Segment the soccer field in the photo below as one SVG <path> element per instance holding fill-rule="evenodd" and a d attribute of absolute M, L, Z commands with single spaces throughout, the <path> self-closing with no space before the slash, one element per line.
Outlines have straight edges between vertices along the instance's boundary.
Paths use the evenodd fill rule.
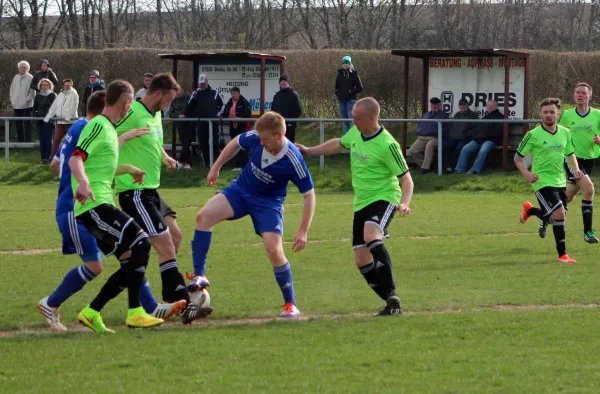
<path fill-rule="evenodd" d="M 405 312 L 402 316 L 376 319 L 370 316 L 384 305 L 368 287 L 354 265 L 350 239 L 352 224 L 352 195 L 343 193 L 317 193 L 317 206 L 307 249 L 295 255 L 287 242 L 286 251 L 292 265 L 298 304 L 304 316 L 296 321 L 277 320 L 282 300 L 260 240 L 254 233 L 249 219 L 217 225 L 207 267 L 214 313 L 207 319 L 185 327 L 174 320 L 155 330 L 137 331 L 124 328 L 127 301 L 123 294 L 102 311 L 107 326 L 116 329 L 117 335 L 98 335 L 77 326 L 76 313 L 92 299 L 118 262 L 109 258 L 104 274 L 67 301 L 61 309 L 62 319 L 72 332 L 64 334 L 49 333 L 35 304 L 54 289 L 68 269 L 80 263 L 77 257 L 60 255 L 60 237 L 54 221 L 55 186 L 0 186 L 0 212 L 3 230 L 0 239 L 0 356 L 0 393 L 100 392 L 104 393 L 243 392 L 600 392 L 599 300 L 600 284 L 599 246 L 584 244 L 579 199 L 572 205 L 567 222 L 567 250 L 579 263 L 570 266 L 557 262 L 551 228 L 546 239 L 539 239 L 535 219 L 522 226 L 518 220 L 522 201 L 533 198 L 532 194 L 450 192 L 420 193 L 417 187 L 410 217 L 396 217 L 389 228 L 392 238 L 386 242 L 393 261 L 397 287 Z M 162 196 L 177 212 L 184 237 L 178 260 L 182 271 L 191 271 L 190 245 L 196 212 L 215 191 L 205 188 L 163 189 Z M 285 241 L 291 241 L 301 217 L 301 198 L 292 186 L 285 208 Z M 155 294 L 160 296 L 160 278 L 154 254 L 147 273 Z"/>

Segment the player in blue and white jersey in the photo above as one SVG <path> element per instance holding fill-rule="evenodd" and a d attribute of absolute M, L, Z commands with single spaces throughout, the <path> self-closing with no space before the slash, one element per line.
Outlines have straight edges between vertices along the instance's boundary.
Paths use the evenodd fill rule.
<path fill-rule="evenodd" d="M 251 158 L 238 178 L 212 198 L 208 202 L 197 214 L 194 238 L 192 244 L 194 276 L 188 288 L 192 292 L 209 285 L 206 275 L 206 261 L 212 238 L 212 227 L 223 220 L 237 220 L 247 215 L 251 217 L 256 233 L 262 237 L 268 257 L 273 267 L 275 278 L 281 290 L 284 300 L 282 317 L 292 317 L 301 314 L 296 306 L 291 267 L 283 251 L 283 203 L 287 194 L 287 188 L 289 181 L 293 182 L 304 197 L 304 204 L 300 226 L 294 238 L 292 249 L 297 252 L 305 248 L 316 201 L 313 182 L 305 162 L 298 148 L 285 137 L 285 119 L 276 113 L 268 111 L 256 121 L 255 130 L 244 133 L 233 139 L 225 148 L 206 177 L 209 185 L 214 186 L 219 176 L 219 171 L 223 165 L 234 157 L 240 149 L 250 152 Z"/>
<path fill-rule="evenodd" d="M 87 123 L 104 110 L 106 91 L 99 91 L 90 96 L 87 103 L 87 117 L 79 119 L 71 126 L 51 164 L 51 170 L 58 173 L 60 177 L 58 195 L 56 206 L 56 221 L 63 240 L 62 251 L 63 255 L 76 254 L 83 260 L 83 264 L 70 270 L 65 276 L 61 283 L 50 296 L 43 298 L 38 304 L 38 308 L 46 320 L 47 325 L 51 328 L 58 331 L 68 330 L 60 321 L 60 305 L 65 302 L 68 298 L 80 290 L 90 281 L 96 278 L 103 270 L 102 255 L 95 238 L 81 222 L 77 221 L 74 215 L 74 198 L 71 185 L 71 171 L 68 164 L 70 158 L 77 145 L 80 136 Z M 158 304 L 155 299 L 145 279 L 139 296 L 142 304 L 147 313 L 160 315 L 164 318 L 171 313 L 174 308 L 175 304 Z M 121 143 L 148 132 L 144 130 L 136 130 L 120 139 Z M 182 308 L 177 304 L 176 311 Z"/>

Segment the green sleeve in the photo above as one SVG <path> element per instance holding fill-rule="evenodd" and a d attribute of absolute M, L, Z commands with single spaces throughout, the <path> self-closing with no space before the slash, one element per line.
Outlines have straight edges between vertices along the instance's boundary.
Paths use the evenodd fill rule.
<path fill-rule="evenodd" d="M 84 157 L 86 160 L 88 156 L 93 154 L 102 148 L 105 144 L 106 134 L 103 130 L 103 125 L 96 123 L 94 124 L 89 124 L 84 128 L 80 137 L 78 141 L 77 148 L 81 153 L 84 153 Z"/>
<path fill-rule="evenodd" d="M 349 131 L 340 138 L 340 143 L 344 148 L 349 149 L 350 149 L 351 145 L 353 132 L 352 134 L 352 129 L 349 130 Z"/>
<path fill-rule="evenodd" d="M 387 149 L 383 152 L 383 156 L 389 169 L 394 175 L 399 176 L 403 175 L 408 171 L 408 167 L 402 153 L 400 145 L 396 142 L 392 142 L 394 143 L 389 144 Z"/>
<path fill-rule="evenodd" d="M 517 152 L 520 156 L 525 156 L 527 153 L 531 152 L 534 142 L 535 139 L 533 135 L 530 130 L 525 136 L 521 142 L 518 147 Z"/>

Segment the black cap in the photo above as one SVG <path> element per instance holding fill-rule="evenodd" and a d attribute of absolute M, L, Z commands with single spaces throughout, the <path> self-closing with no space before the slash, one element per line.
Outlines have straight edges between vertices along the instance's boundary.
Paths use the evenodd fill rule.
<path fill-rule="evenodd" d="M 460 104 L 458 105 L 468 105 L 468 104 L 467 100 L 463 98 L 464 99 L 460 99 L 458 103 Z"/>
<path fill-rule="evenodd" d="M 286 81 L 289 83 L 290 80 L 288 75 L 286 74 L 282 75 L 279 79 L 279 82 Z"/>
<path fill-rule="evenodd" d="M 41 66 L 41 64 L 45 64 L 49 65 L 49 61 L 45 59 L 42 59 L 40 63 Z"/>
<path fill-rule="evenodd" d="M 440 98 L 434 97 L 430 99 L 430 103 L 433 104 L 440 104 L 441 102 Z"/>

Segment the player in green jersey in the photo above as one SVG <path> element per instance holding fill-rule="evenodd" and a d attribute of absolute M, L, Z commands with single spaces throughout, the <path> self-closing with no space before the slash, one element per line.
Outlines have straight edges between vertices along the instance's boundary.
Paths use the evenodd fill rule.
<path fill-rule="evenodd" d="M 565 168 L 568 178 L 567 191 L 567 201 L 571 202 L 577 193 L 581 190 L 582 196 L 581 206 L 584 229 L 584 239 L 586 243 L 594 244 L 599 242 L 592 227 L 593 219 L 593 200 L 595 192 L 593 183 L 590 178 L 593 167 L 594 161 L 600 154 L 600 139 L 598 135 L 600 131 L 600 111 L 589 106 L 592 96 L 592 87 L 586 83 L 578 83 L 574 89 L 573 97 L 576 104 L 575 108 L 564 111 L 559 121 L 559 125 L 566 127 L 571 131 L 575 154 L 580 169 L 584 175 L 581 179 L 577 179 L 573 176 L 572 169 L 565 160 Z M 540 236 L 545 235 L 545 226 L 541 225 L 540 230 Z"/>
<path fill-rule="evenodd" d="M 98 246 L 106 256 L 115 255 L 121 262 L 121 268 L 109 278 L 97 297 L 79 313 L 78 318 L 82 324 L 97 332 L 115 332 L 106 328 L 100 315 L 100 311 L 108 301 L 121 292 L 121 287 L 128 287 L 129 307 L 126 323 L 129 327 L 146 328 L 162 324 L 163 320 L 148 315 L 140 305 L 140 292 L 149 258 L 150 246 L 146 234 L 132 218 L 115 207 L 112 194 L 112 185 L 115 175 L 133 174 L 137 182 L 143 182 L 144 173 L 133 166 L 118 166 L 119 139 L 114 124 L 125 116 L 133 100 L 133 89 L 129 82 L 118 80 L 111 83 L 106 90 L 106 105 L 102 113 L 90 121 L 83 130 L 69 162 L 69 167 L 72 173 L 72 186 L 75 199 L 74 212 L 76 218 L 95 236 Z"/>
<path fill-rule="evenodd" d="M 119 203 L 124 212 L 134 218 L 148 234 L 153 247 L 157 251 L 162 282 L 162 292 L 163 300 L 171 303 L 185 300 L 189 305 L 182 315 L 184 323 L 192 322 L 187 316 L 198 318 L 205 317 L 213 311 L 209 308 L 201 308 L 191 304 L 185 281 L 178 269 L 176 255 L 182 236 L 176 221 L 176 213 L 164 202 L 157 190 L 160 185 L 161 167 L 163 163 L 171 170 L 176 169 L 176 161 L 169 156 L 163 148 L 163 134 L 161 110 L 167 109 L 181 88 L 171 74 L 163 73 L 153 77 L 144 97 L 133 103 L 126 117 L 117 124 L 117 134 L 122 135 L 133 129 L 148 128 L 149 134 L 127 142 L 122 148 L 119 154 L 119 163 L 136 166 L 145 172 L 145 184 L 137 184 L 127 177 L 116 178 L 116 191 L 119 197 Z"/>
<path fill-rule="evenodd" d="M 570 132 L 565 127 L 559 126 L 557 122 L 560 112 L 560 99 L 546 98 L 541 104 L 543 123 L 527 133 L 520 144 L 514 157 L 514 161 L 518 169 L 532 186 L 541 207 L 536 209 L 529 201 L 523 204 L 524 209 L 520 217 L 521 224 L 526 222 L 529 217 L 536 216 L 542 221 L 552 223 L 559 260 L 566 263 L 576 263 L 574 259 L 570 258 L 566 252 L 565 219 L 565 207 L 567 203 L 565 191 L 567 179 L 563 166 L 566 157 L 576 179 L 580 179 L 584 175 L 579 169 L 574 150 Z M 531 172 L 527 169 L 522 159 L 527 153 L 531 153 L 533 160 Z"/>
<path fill-rule="evenodd" d="M 401 314 L 402 310 L 399 298 L 396 293 L 390 256 L 382 240 L 387 234 L 387 228 L 397 210 L 402 217 L 410 214 L 410 204 L 413 192 L 413 181 L 401 151 L 400 145 L 386 129 L 380 125 L 378 119 L 380 111 L 379 105 L 375 99 L 369 97 L 358 100 L 353 109 L 353 127 L 341 138 L 332 139 L 321 145 L 309 148 L 296 144 L 304 156 L 332 155 L 346 149 L 350 151 L 351 157 L 352 185 L 355 192 L 354 203 L 353 238 L 352 244 L 355 256 L 355 263 L 371 288 L 386 302 L 386 307 L 375 316 L 385 316 Z"/>

